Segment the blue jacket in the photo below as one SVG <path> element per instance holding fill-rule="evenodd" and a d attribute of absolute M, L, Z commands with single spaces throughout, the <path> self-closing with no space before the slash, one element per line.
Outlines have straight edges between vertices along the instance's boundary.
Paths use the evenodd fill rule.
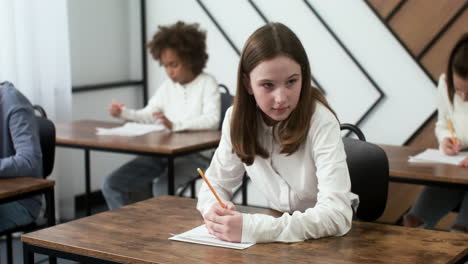
<path fill-rule="evenodd" d="M 13 177 L 42 177 L 43 172 L 42 167 L 42 155 L 40 146 L 39 133 L 37 124 L 34 118 L 34 111 L 32 106 L 28 99 L 23 95 L 9 82 L 3 82 L 0 91 L 0 178 Z M 39 209 L 40 203 L 37 197 L 20 201 L 32 214 L 36 214 Z"/>

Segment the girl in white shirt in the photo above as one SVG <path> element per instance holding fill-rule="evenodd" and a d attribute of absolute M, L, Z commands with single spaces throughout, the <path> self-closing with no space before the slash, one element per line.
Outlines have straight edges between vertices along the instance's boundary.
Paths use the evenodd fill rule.
<path fill-rule="evenodd" d="M 206 51 L 206 33 L 198 29 L 198 24 L 187 24 L 183 22 L 178 22 L 172 25 L 159 27 L 159 31 L 155 34 L 151 42 L 147 45 L 154 59 L 159 61 L 164 68 L 169 79 L 165 81 L 150 100 L 147 106 L 142 109 L 129 109 L 117 102 L 113 102 L 109 107 L 109 111 L 112 116 L 120 119 L 145 123 L 160 123 L 173 132 L 191 130 L 215 130 L 219 128 L 220 110 L 220 95 L 218 85 L 213 76 L 203 72 L 208 58 Z M 108 207 L 113 209 L 156 195 L 167 194 L 167 177 L 165 171 L 167 167 L 167 160 L 163 158 L 144 156 L 140 156 L 135 159 L 123 165 L 106 178 L 102 188 Z M 175 160 L 175 176 L 176 184 L 185 182 L 197 167 L 206 167 L 209 163 L 197 154 L 180 157 Z M 151 188 L 155 179 L 154 190 Z"/>
<path fill-rule="evenodd" d="M 238 70 L 237 90 L 233 105 L 227 112 L 223 124 L 221 142 L 206 173 L 209 180 L 223 200 L 229 201 L 232 197 L 233 189 L 241 183 L 244 172 L 249 175 L 253 183 L 257 185 L 269 202 L 269 207 L 284 213 L 280 218 L 257 214 L 240 214 L 232 203 L 228 201 L 226 210 L 220 206 L 205 184 L 202 185 L 198 198 L 198 209 L 204 218 L 206 226 L 210 233 L 223 240 L 237 242 L 270 242 L 274 241 L 291 242 L 327 236 L 340 236 L 346 234 L 351 228 L 353 212 L 351 204 L 357 201 L 357 196 L 350 192 L 351 186 L 338 120 L 319 90 L 311 86 L 311 77 L 310 66 L 304 48 L 295 34 L 283 24 L 273 23 L 261 27 L 247 40 L 242 53 Z"/>
<path fill-rule="evenodd" d="M 446 74 L 442 74 L 439 80 L 438 89 L 439 94 L 438 113 L 438 120 L 436 124 L 435 132 L 439 143 L 439 147 L 446 155 L 454 155 L 458 154 L 460 150 L 468 148 L 468 33 L 465 33 L 454 47 L 450 55 Z M 428 229 L 433 228 L 442 217 L 460 205 L 459 213 L 455 223 L 450 231 L 468 233 L 468 191 L 436 187 L 426 187 L 421 193 L 412 209 L 404 217 L 403 225 L 413 227 L 423 227 Z M 448 120 L 451 120 L 456 134 L 455 142 L 452 141 Z M 468 168 L 468 157 L 459 164 L 464 168 Z"/>

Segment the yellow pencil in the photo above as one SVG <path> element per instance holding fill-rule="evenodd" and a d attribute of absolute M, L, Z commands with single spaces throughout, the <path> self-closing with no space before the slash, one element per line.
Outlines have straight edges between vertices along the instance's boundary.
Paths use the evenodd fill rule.
<path fill-rule="evenodd" d="M 450 131 L 452 143 L 454 146 L 456 143 L 456 138 L 454 130 L 453 125 L 450 119 L 447 119 L 447 121 Z"/>
<path fill-rule="evenodd" d="M 208 186 L 218 201 L 221 206 L 226 209 L 226 206 L 219 197 L 214 189 L 209 182 L 200 168 L 197 168 L 197 170 L 200 175 Z"/>

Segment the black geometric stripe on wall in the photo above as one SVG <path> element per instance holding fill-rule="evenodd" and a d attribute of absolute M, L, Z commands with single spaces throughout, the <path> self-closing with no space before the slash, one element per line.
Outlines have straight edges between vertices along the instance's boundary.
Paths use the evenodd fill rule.
<path fill-rule="evenodd" d="M 464 6 L 460 8 L 457 12 L 439 31 L 426 45 L 417 57 L 418 60 L 421 60 L 424 56 L 432 47 L 446 32 L 451 26 L 465 11 L 468 5 L 468 4 L 465 4 Z"/>
<path fill-rule="evenodd" d="M 409 49 L 406 45 L 398 36 L 393 30 L 381 17 L 378 13 L 376 9 L 366 1 L 364 1 L 369 8 L 374 14 L 389 31 L 392 35 L 399 43 L 413 60 L 423 71 L 426 75 L 434 84 L 435 85 L 437 84 L 436 81 L 429 73 L 421 64 L 417 58 L 411 53 Z"/>
<path fill-rule="evenodd" d="M 399 37 L 394 31 L 388 24 L 393 16 L 389 17 L 385 20 L 381 17 L 375 8 L 366 0 L 365 2 L 368 7 L 387 29 L 392 35 L 400 44 L 404 48 L 407 53 L 419 67 L 433 83 L 437 88 L 437 82 L 427 70 L 420 62 L 420 61 L 424 56 L 430 49 L 450 27 L 466 10 L 467 4 L 466 4 L 461 8 L 457 12 L 443 27 L 426 46 L 418 56 L 417 58 L 410 52 L 407 46 Z M 408 145 L 427 125 L 437 114 L 437 110 L 435 110 L 405 141 L 402 145 Z M 395 15 L 401 7 L 405 3 L 400 3 L 397 9 L 392 11 Z"/>
<path fill-rule="evenodd" d="M 220 32 L 224 38 L 230 45 L 236 53 L 239 57 L 240 56 L 240 52 L 233 42 L 229 37 L 227 34 L 209 11 L 205 5 L 203 4 L 201 0 L 197 0 L 197 2 L 205 13 L 210 19 L 216 27 Z"/>
<path fill-rule="evenodd" d="M 231 39 L 226 32 L 217 21 L 210 11 L 209 10 L 203 3 L 201 0 L 197 0 L 197 2 L 200 6 L 204 12 L 209 18 L 220 32 L 225 40 L 226 40 L 239 57 L 240 55 L 240 51 Z M 312 76 L 312 79 L 319 89 L 325 94 L 326 94 L 325 90 L 322 87 L 318 81 Z M 266 17 L 262 17 L 262 18 L 265 22 Z"/>
<path fill-rule="evenodd" d="M 354 63 L 362 73 L 372 85 L 375 90 L 379 93 L 379 96 L 373 103 L 359 119 L 355 125 L 359 127 L 360 124 L 373 112 L 377 105 L 381 103 L 385 95 L 379 86 L 374 80 L 362 66 L 354 56 L 337 36 L 335 33 L 310 3 L 306 0 L 303 0 L 304 3 L 309 9 L 317 18 L 343 50 Z"/>
<path fill-rule="evenodd" d="M 254 2 L 253 0 L 248 0 L 248 1 L 253 8 L 266 24 L 270 22 L 269 21 L 267 18 Z M 325 96 L 326 95 L 326 91 L 325 90 L 318 80 L 313 76 L 315 75 L 311 75 L 311 79 L 322 92 Z"/>
<path fill-rule="evenodd" d="M 385 19 L 387 23 L 391 20 L 394 16 L 402 7 L 407 1 L 408 0 L 403 0 L 399 2 L 391 11 L 388 15 L 386 19 Z"/>

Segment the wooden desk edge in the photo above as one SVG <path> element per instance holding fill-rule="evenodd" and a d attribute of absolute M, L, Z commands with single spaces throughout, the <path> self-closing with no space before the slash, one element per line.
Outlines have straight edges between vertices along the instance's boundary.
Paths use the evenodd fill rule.
<path fill-rule="evenodd" d="M 26 234 L 21 236 L 21 241 L 28 244 L 41 247 L 55 250 L 68 252 L 74 254 L 111 260 L 116 261 L 122 257 L 121 255 L 117 254 L 98 251 L 93 251 L 83 247 L 77 246 L 66 245 L 66 246 L 51 242 L 41 238 L 33 235 Z M 468 253 L 468 249 L 461 249 L 459 253 L 449 259 L 445 260 L 451 263 L 456 263 L 460 260 L 464 258 Z M 183 199 L 192 200 L 187 198 L 165 196 L 160 196 L 163 201 L 167 199 Z M 362 222 L 362 225 L 372 224 L 373 225 L 382 225 L 384 224 Z M 405 227 L 393 226 L 387 226 L 391 229 L 400 229 Z M 269 211 L 273 211 L 268 209 L 258 208 L 259 210 L 264 212 Z M 360 222 L 352 222 L 359 225 Z M 243 208 L 239 205 L 239 209 Z M 253 208 L 251 207 L 245 207 L 248 208 Z"/>
<path fill-rule="evenodd" d="M 49 188 L 55 186 L 55 182 L 54 180 L 38 178 L 26 177 L 19 177 L 17 178 L 10 178 L 8 179 L 12 180 L 31 181 L 30 185 L 25 188 L 18 190 L 12 190 L 13 194 L 13 195 L 8 194 L 10 193 L 4 194 L 0 194 L 0 199 L 2 199 L 16 196 L 35 191 L 37 191 Z M 0 179 L 0 181 L 3 180 L 9 180 L 7 179 Z"/>
<path fill-rule="evenodd" d="M 467 248 L 461 252 L 453 258 L 448 262 L 446 263 L 449 264 L 456 264 L 458 263 L 465 258 L 467 258 L 468 254 L 468 248 Z"/>

